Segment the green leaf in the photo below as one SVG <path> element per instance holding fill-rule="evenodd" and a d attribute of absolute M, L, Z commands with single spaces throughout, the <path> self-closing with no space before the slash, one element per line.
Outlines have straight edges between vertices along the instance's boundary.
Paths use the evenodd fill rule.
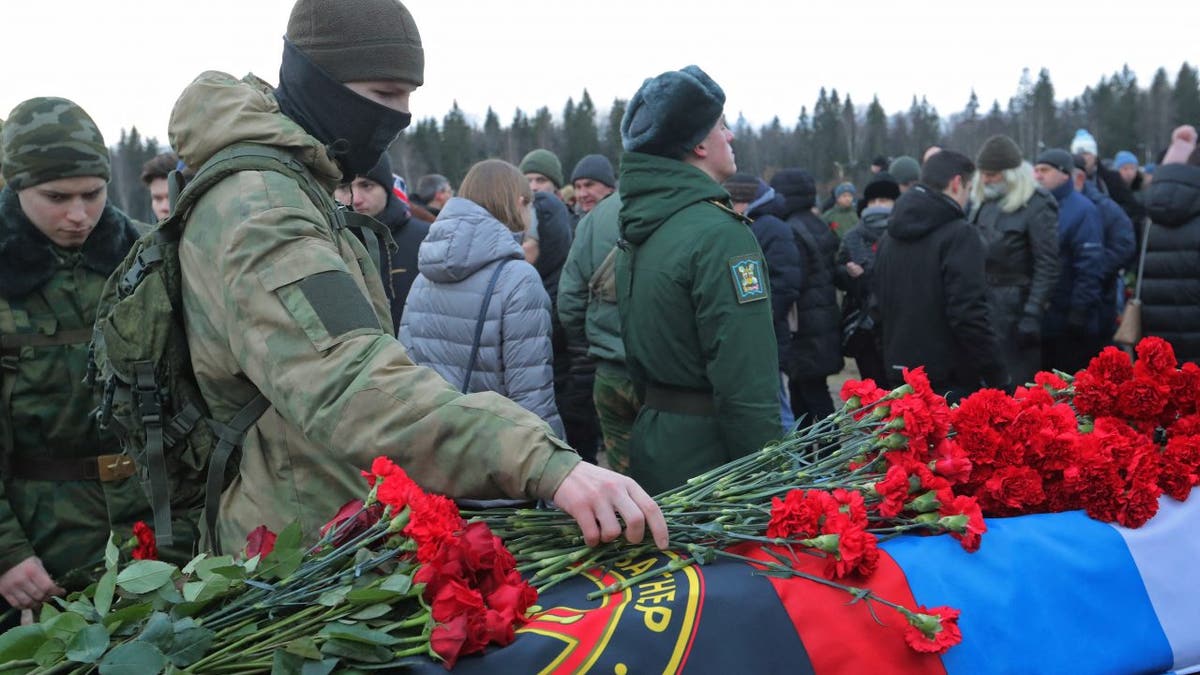
<path fill-rule="evenodd" d="M 359 604 L 371 604 L 390 601 L 403 597 L 403 595 L 394 591 L 369 587 L 351 590 L 345 598 L 352 603 Z"/>
<path fill-rule="evenodd" d="M 259 576 L 266 580 L 286 578 L 298 569 L 302 561 L 304 550 L 301 545 L 302 539 L 299 522 L 293 522 L 282 530 L 278 535 L 272 552 L 263 559 Z"/>
<path fill-rule="evenodd" d="M 323 658 L 318 651 L 314 659 L 309 659 L 285 649 L 277 649 L 274 653 L 271 675 L 329 675 L 339 663 L 340 659 L 336 658 Z"/>
<path fill-rule="evenodd" d="M 347 595 L 352 589 L 348 586 L 341 586 L 326 591 L 319 596 L 316 601 L 320 605 L 331 607 L 335 607 L 345 601 Z"/>
<path fill-rule="evenodd" d="M 164 611 L 170 606 L 185 601 L 175 583 L 171 582 L 163 585 L 155 591 L 152 600 L 156 608 Z"/>
<path fill-rule="evenodd" d="M 103 625 L 95 624 L 88 626 L 78 633 L 74 637 L 67 645 L 66 656 L 68 660 L 79 663 L 93 663 L 99 659 L 109 647 L 111 637 Z"/>
<path fill-rule="evenodd" d="M 81 631 L 89 625 L 82 616 L 72 613 L 61 613 L 53 617 L 41 621 L 48 638 L 52 640 L 57 639 L 67 644 Z"/>
<path fill-rule="evenodd" d="M 51 603 L 45 603 L 42 607 L 40 617 L 40 621 L 44 623 L 53 618 L 59 615 L 61 611 Z M 55 601 L 60 601 L 60 598 L 54 598 Z"/>
<path fill-rule="evenodd" d="M 193 575 L 198 564 L 205 560 L 208 556 L 208 554 L 202 552 L 192 559 L 186 565 L 181 571 L 183 575 Z"/>
<path fill-rule="evenodd" d="M 127 592 L 135 594 L 146 594 L 157 590 L 169 582 L 172 575 L 176 570 L 175 566 L 162 561 L 152 560 L 141 560 L 133 563 L 119 573 L 116 580 L 119 587 Z"/>
<path fill-rule="evenodd" d="M 136 640 L 121 644 L 111 650 L 101 661 L 99 665 L 99 671 L 101 675 L 151 675 L 161 672 L 168 662 L 162 652 L 152 644 Z"/>
<path fill-rule="evenodd" d="M 177 630 L 174 639 L 173 645 L 166 655 L 170 662 L 175 666 L 181 668 L 187 667 L 205 656 L 210 649 L 214 640 L 214 634 L 211 630 L 197 626 L 189 619 L 185 619 L 177 624 L 176 628 L 185 621 L 189 622 L 192 626 L 182 630 Z"/>
<path fill-rule="evenodd" d="M 183 589 L 183 600 L 190 602 L 198 602 L 203 603 L 227 593 L 233 587 L 233 581 L 225 576 L 213 574 L 201 582 L 186 582 Z"/>
<path fill-rule="evenodd" d="M 335 657 L 317 661 L 307 660 L 304 662 L 300 671 L 300 675 L 329 675 L 336 667 L 341 659 Z"/>
<path fill-rule="evenodd" d="M 319 661 L 323 658 L 315 641 L 312 637 L 304 637 L 289 642 L 283 649 L 289 653 L 294 654 L 307 659 Z"/>
<path fill-rule="evenodd" d="M 116 568 L 112 567 L 105 572 L 97 583 L 94 599 L 96 613 L 102 618 L 110 611 L 115 593 L 116 583 L 118 573 Z"/>
<path fill-rule="evenodd" d="M 322 653 L 328 656 L 340 657 L 353 661 L 368 663 L 384 663 L 393 659 L 392 651 L 388 648 L 377 644 L 367 644 L 360 642 L 333 638 L 326 641 L 321 648 Z"/>
<path fill-rule="evenodd" d="M 392 591 L 403 594 L 408 594 L 412 587 L 412 577 L 404 573 L 396 572 L 383 581 L 380 588 L 384 590 Z"/>
<path fill-rule="evenodd" d="M 155 612 L 150 617 L 137 639 L 154 645 L 164 652 L 170 649 L 175 636 L 174 626 L 168 615 L 162 612 Z"/>
<path fill-rule="evenodd" d="M 48 639 L 47 635 L 43 626 L 38 623 L 26 626 L 18 626 L 0 635 L 0 663 L 29 659 L 33 656 Z"/>
<path fill-rule="evenodd" d="M 371 629 L 359 624 L 327 624 L 318 634 L 327 637 L 375 645 L 393 645 L 399 640 L 385 632 Z"/>
<path fill-rule="evenodd" d="M 153 608 L 151 602 L 142 602 L 137 604 L 124 607 L 120 609 L 113 611 L 103 618 L 103 623 L 112 633 L 116 633 L 123 626 L 139 622 L 143 620 L 153 612 Z"/>
<path fill-rule="evenodd" d="M 112 570 L 116 568 L 119 560 L 119 549 L 115 542 L 115 533 L 110 532 L 105 551 L 105 566 L 107 570 Z"/>
<path fill-rule="evenodd" d="M 349 616 L 350 619 L 357 620 L 369 620 L 381 617 L 389 613 L 392 609 L 391 605 L 384 603 L 381 603 L 368 606 Z"/>
<path fill-rule="evenodd" d="M 206 559 L 197 564 L 195 569 L 196 575 L 202 579 L 206 579 L 213 575 L 213 570 L 218 568 L 230 566 L 234 564 L 233 557 L 229 555 L 225 555 Z"/>
<path fill-rule="evenodd" d="M 58 639 L 51 639 L 42 644 L 42 645 L 33 656 L 33 660 L 42 668 L 47 668 L 64 660 L 66 651 L 66 647 L 65 643 Z"/>

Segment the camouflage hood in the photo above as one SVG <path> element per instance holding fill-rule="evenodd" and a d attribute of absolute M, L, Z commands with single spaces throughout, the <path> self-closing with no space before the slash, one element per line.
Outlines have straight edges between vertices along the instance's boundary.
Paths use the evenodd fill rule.
<path fill-rule="evenodd" d="M 236 143 L 255 143 L 287 149 L 309 168 L 315 178 L 331 191 L 341 179 L 340 169 L 322 144 L 291 119 L 283 115 L 268 83 L 251 74 L 240 80 L 222 72 L 208 71 L 199 76 L 185 89 L 176 102 L 170 117 L 168 134 L 171 145 L 186 164 L 196 169 L 222 149 Z"/>

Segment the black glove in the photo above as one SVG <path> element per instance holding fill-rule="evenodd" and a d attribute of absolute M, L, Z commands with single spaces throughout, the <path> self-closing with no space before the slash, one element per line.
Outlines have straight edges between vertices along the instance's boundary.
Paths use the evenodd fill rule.
<path fill-rule="evenodd" d="M 1016 326 L 1016 343 L 1019 348 L 1025 349 L 1037 346 L 1041 344 L 1041 320 L 1037 317 L 1026 313 L 1018 322 Z"/>
<path fill-rule="evenodd" d="M 1073 336 L 1080 337 L 1086 335 L 1087 315 L 1085 311 L 1077 309 L 1072 309 L 1068 314 L 1066 329 L 1068 333 Z"/>

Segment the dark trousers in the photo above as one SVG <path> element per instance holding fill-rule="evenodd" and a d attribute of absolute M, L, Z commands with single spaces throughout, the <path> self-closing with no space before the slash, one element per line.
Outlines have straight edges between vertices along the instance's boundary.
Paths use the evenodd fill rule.
<path fill-rule="evenodd" d="M 788 383 L 791 400 L 791 407 L 796 419 L 799 428 L 806 427 L 832 414 L 834 410 L 833 402 L 827 384 L 825 377 L 800 379 L 790 378 Z"/>

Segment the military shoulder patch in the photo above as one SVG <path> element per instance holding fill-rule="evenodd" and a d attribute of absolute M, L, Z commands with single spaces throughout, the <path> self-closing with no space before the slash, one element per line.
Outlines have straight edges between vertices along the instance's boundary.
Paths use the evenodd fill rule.
<path fill-rule="evenodd" d="M 729 267 L 738 303 L 742 304 L 768 298 L 762 258 L 760 254 L 747 254 L 730 258 Z"/>

